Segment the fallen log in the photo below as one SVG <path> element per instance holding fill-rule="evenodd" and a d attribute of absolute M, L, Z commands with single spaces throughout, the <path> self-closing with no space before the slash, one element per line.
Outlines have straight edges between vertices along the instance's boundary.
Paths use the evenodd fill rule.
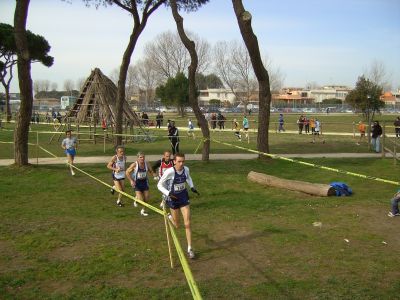
<path fill-rule="evenodd" d="M 262 185 L 275 187 L 295 191 L 297 191 L 317 196 L 323 196 L 323 197 L 336 195 L 335 189 L 329 185 L 325 184 L 321 184 L 305 182 L 304 181 L 292 180 L 284 179 L 277 177 L 261 173 L 250 171 L 248 175 L 248 180 L 254 182 L 258 183 Z"/>

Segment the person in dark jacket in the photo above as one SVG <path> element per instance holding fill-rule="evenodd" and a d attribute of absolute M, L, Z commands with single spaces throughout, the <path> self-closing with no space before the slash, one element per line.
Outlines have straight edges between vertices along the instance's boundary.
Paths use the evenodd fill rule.
<path fill-rule="evenodd" d="M 171 121 L 171 126 L 169 127 L 168 134 L 171 144 L 172 148 L 172 152 L 174 156 L 177 153 L 179 153 L 179 132 L 177 128 L 175 126 L 175 122 L 173 121 Z"/>
<path fill-rule="evenodd" d="M 397 118 L 394 122 L 395 129 L 395 133 L 397 138 L 400 138 L 400 117 L 397 117 Z"/>
<path fill-rule="evenodd" d="M 372 149 L 377 153 L 381 152 L 380 151 L 380 137 L 382 134 L 382 128 L 379 123 L 378 121 L 375 121 L 372 127 Z"/>

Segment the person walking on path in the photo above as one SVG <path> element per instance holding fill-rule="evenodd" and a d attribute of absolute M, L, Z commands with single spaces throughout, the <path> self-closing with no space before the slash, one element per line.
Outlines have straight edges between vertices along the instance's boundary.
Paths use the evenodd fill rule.
<path fill-rule="evenodd" d="M 62 140 L 61 146 L 65 151 L 65 153 L 67 157 L 67 161 L 69 165 L 71 174 L 73 177 L 75 174 L 74 169 L 73 171 L 74 157 L 76 156 L 77 142 L 76 138 L 72 136 L 71 130 L 67 130 L 66 133 L 66 138 Z"/>
<path fill-rule="evenodd" d="M 361 141 L 365 138 L 366 126 L 361 120 L 358 125 L 358 128 L 360 135 L 359 141 L 355 144 L 360 145 Z"/>
<path fill-rule="evenodd" d="M 189 119 L 188 122 L 188 137 L 193 137 L 191 138 L 195 139 L 194 128 L 194 127 L 193 123 L 191 119 Z"/>
<path fill-rule="evenodd" d="M 120 191 L 124 191 L 125 170 L 126 166 L 126 161 L 125 150 L 123 146 L 117 146 L 116 153 L 111 159 L 107 165 L 107 168 L 111 170 L 112 172 L 112 177 L 114 185 L 111 190 L 111 194 L 115 194 L 114 193 L 115 190 Z M 118 194 L 118 198 L 116 203 L 118 207 L 123 207 L 124 205 L 121 200 L 123 194 L 119 193 Z"/>
<path fill-rule="evenodd" d="M 284 118 L 282 112 L 281 114 L 280 112 L 278 121 L 279 125 L 278 132 L 284 131 L 282 132 L 286 131 L 285 130 L 283 126 L 284 126 Z"/>
<path fill-rule="evenodd" d="M 400 138 L 400 117 L 397 117 L 397 118 L 394 122 L 395 129 L 395 133 L 397 138 Z"/>
<path fill-rule="evenodd" d="M 157 186 L 161 193 L 167 197 L 166 204 L 170 209 L 171 214 L 167 217 L 177 229 L 179 225 L 179 210 L 183 217 L 186 234 L 187 244 L 187 251 L 189 259 L 195 259 L 195 254 L 192 245 L 191 220 L 189 195 L 186 187 L 186 183 L 190 186 L 191 191 L 199 195 L 199 193 L 195 188 L 188 167 L 184 166 L 185 162 L 185 154 L 176 153 L 174 160 L 174 167 L 167 169 L 159 181 Z"/>
<path fill-rule="evenodd" d="M 137 154 L 137 161 L 131 164 L 126 171 L 126 175 L 130 181 L 131 185 L 135 192 L 135 197 L 140 200 L 144 202 L 148 202 L 150 196 L 149 192 L 149 188 L 148 175 L 149 173 L 155 180 L 159 180 L 156 174 L 151 167 L 145 160 L 145 155 L 142 151 Z M 148 216 L 148 214 L 143 207 L 139 213 L 143 216 Z M 137 207 L 136 201 L 134 201 L 134 206 Z"/>
<path fill-rule="evenodd" d="M 382 134 L 382 128 L 379 123 L 379 121 L 375 121 L 372 127 L 372 149 L 377 153 L 381 152 L 380 151 L 380 137 Z"/>
<path fill-rule="evenodd" d="M 175 126 L 175 122 L 173 121 L 170 122 L 171 126 L 169 127 L 168 134 L 171 143 L 172 151 L 173 155 L 174 155 L 179 152 L 179 132 L 177 128 Z"/>
<path fill-rule="evenodd" d="M 391 200 L 391 204 L 392 208 L 388 215 L 390 217 L 400 216 L 399 206 L 400 200 L 400 188 L 395 194 Z"/>

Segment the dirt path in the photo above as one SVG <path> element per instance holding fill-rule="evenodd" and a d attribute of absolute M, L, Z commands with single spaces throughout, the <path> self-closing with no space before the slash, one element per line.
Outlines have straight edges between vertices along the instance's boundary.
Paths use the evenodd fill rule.
<path fill-rule="evenodd" d="M 316 153 L 314 154 L 277 154 L 280 156 L 291 158 L 333 158 L 337 157 L 348 158 L 377 158 L 381 157 L 381 154 L 369 153 Z M 257 154 L 244 154 L 239 153 L 235 154 L 210 154 L 210 160 L 222 160 L 253 159 L 257 158 Z M 108 163 L 110 156 L 81 157 L 77 156 L 75 160 L 75 164 L 81 164 Z M 38 158 L 38 164 L 44 165 L 59 164 L 66 164 L 66 159 L 64 156 L 59 158 Z M 201 154 L 186 154 L 186 160 L 201 160 Z M 0 166 L 6 166 L 10 165 L 14 163 L 14 159 L 0 159 Z M 155 161 L 160 159 L 161 155 L 146 155 L 146 160 L 151 161 Z M 30 164 L 36 164 L 37 162 L 36 158 L 29 159 Z M 136 156 L 128 156 L 128 161 L 134 161 L 136 158 Z"/>

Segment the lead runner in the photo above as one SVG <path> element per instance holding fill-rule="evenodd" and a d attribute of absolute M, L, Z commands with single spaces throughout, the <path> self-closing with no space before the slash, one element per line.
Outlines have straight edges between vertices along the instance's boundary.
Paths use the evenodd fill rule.
<path fill-rule="evenodd" d="M 185 155 L 177 152 L 174 157 L 174 167 L 168 168 L 164 173 L 157 185 L 157 188 L 166 196 L 166 203 L 168 207 L 170 207 L 171 214 L 168 218 L 177 229 L 179 225 L 179 210 L 181 211 L 183 218 L 185 227 L 187 243 L 188 245 L 187 251 L 189 259 L 195 259 L 195 254 L 192 245 L 190 215 L 190 206 L 189 195 L 186 186 L 187 182 L 191 190 L 191 191 L 199 195 L 199 192 L 195 189 L 188 167 L 184 166 L 185 162 Z"/>

